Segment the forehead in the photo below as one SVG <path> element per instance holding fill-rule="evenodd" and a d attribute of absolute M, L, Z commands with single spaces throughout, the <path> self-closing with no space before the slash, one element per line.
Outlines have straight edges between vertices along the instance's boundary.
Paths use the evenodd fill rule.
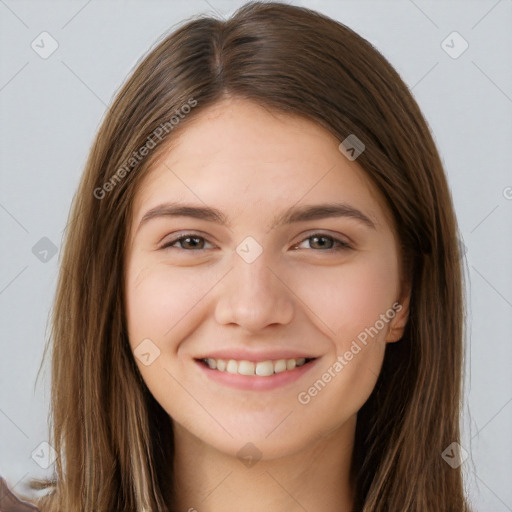
<path fill-rule="evenodd" d="M 298 202 L 348 201 L 366 205 L 373 217 L 386 216 L 385 206 L 374 185 L 355 161 L 350 161 L 338 150 L 339 140 L 318 124 L 300 117 L 270 111 L 246 100 L 227 99 L 196 114 L 179 132 L 157 163 L 144 178 L 135 197 L 133 212 L 136 222 L 144 213 L 145 208 L 171 200 L 202 202 L 235 213 L 254 209 L 252 216 L 260 218 L 263 211 L 272 213 Z"/>

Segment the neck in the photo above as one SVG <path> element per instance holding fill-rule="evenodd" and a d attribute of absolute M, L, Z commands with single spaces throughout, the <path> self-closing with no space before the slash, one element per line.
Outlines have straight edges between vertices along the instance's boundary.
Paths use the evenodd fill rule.
<path fill-rule="evenodd" d="M 354 490 L 350 475 L 356 420 L 355 415 L 338 429 L 320 437 L 298 451 L 269 460 L 263 457 L 252 465 L 247 464 L 206 444 L 174 422 L 175 453 L 174 458 L 174 491 L 175 501 L 173 509 L 180 512 L 222 512 L 235 509 L 239 512 L 281 511 L 296 512 L 319 510 L 323 512 L 353 512 Z"/>

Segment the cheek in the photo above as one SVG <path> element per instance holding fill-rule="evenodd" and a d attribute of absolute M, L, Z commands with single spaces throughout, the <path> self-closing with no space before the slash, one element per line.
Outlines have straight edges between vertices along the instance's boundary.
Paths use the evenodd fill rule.
<path fill-rule="evenodd" d="M 366 258 L 359 258 L 349 265 L 342 266 L 336 271 L 328 269 L 329 280 L 316 279 L 316 283 L 324 283 L 314 288 L 305 285 L 302 293 L 315 289 L 315 293 L 310 292 L 307 303 L 313 307 L 322 320 L 316 324 L 332 342 L 332 352 L 312 378 L 308 387 L 299 398 L 303 404 L 309 404 L 307 408 L 310 415 L 321 417 L 331 416 L 333 423 L 342 421 L 359 410 L 368 398 L 374 388 L 382 365 L 386 344 L 384 340 L 394 313 L 391 307 L 395 303 L 398 286 L 398 266 L 393 251 L 386 254 L 380 253 L 378 257 L 370 255 Z M 333 404 L 340 404 L 336 408 L 337 413 L 333 414 Z"/>
<path fill-rule="evenodd" d="M 156 262 L 148 266 L 138 265 L 135 261 L 127 270 L 126 305 L 129 339 L 132 347 L 145 338 L 153 339 L 157 344 L 162 345 L 165 341 L 167 348 L 172 337 L 172 330 L 183 320 L 199 302 L 209 288 L 209 279 L 190 268 L 173 269 L 161 263 Z"/>
<path fill-rule="evenodd" d="M 198 311 L 197 306 L 206 293 L 214 284 L 214 276 L 210 279 L 205 273 L 200 274 L 195 268 L 172 268 L 164 263 L 156 261 L 149 263 L 143 258 L 133 258 L 127 268 L 125 300 L 129 343 L 134 354 L 134 358 L 144 382 L 154 397 L 173 418 L 181 410 L 190 409 L 190 399 L 173 377 L 177 376 L 179 381 L 183 381 L 183 376 L 175 365 L 180 344 L 187 335 L 191 325 L 199 320 L 194 316 Z M 150 353 L 149 361 L 142 358 L 143 353 Z"/>
<path fill-rule="evenodd" d="M 376 324 L 380 332 L 376 338 L 383 339 L 387 332 L 389 321 L 382 325 L 381 316 L 390 310 L 397 297 L 398 285 L 398 266 L 393 252 L 376 255 L 371 254 L 356 258 L 352 262 L 336 267 L 319 268 L 310 273 L 303 273 L 293 278 L 297 280 L 295 287 L 297 294 L 314 314 L 310 317 L 315 320 L 318 328 L 335 343 L 338 351 L 344 350 L 357 335 Z"/>

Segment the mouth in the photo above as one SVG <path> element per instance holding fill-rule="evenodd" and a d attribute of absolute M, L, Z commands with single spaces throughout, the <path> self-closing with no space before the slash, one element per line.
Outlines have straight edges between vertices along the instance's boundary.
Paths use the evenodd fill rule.
<path fill-rule="evenodd" d="M 271 360 L 257 361 L 226 359 L 204 358 L 195 360 L 212 370 L 219 372 L 224 372 L 229 374 L 246 376 L 251 377 L 270 377 L 276 374 L 289 372 L 309 364 L 317 358 L 307 358 L 301 357 L 299 358 L 294 358 Z"/>

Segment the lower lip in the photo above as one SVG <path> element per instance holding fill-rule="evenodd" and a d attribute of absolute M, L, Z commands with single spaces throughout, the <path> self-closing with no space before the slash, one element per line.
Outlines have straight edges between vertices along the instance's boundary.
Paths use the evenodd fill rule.
<path fill-rule="evenodd" d="M 257 376 L 248 376 L 237 374 L 232 374 L 225 371 L 223 372 L 209 368 L 208 366 L 199 361 L 195 361 L 200 368 L 210 379 L 221 384 L 238 389 L 247 390 L 270 390 L 293 383 L 299 379 L 308 372 L 312 367 L 316 365 L 318 358 L 299 367 L 265 377 Z"/>

